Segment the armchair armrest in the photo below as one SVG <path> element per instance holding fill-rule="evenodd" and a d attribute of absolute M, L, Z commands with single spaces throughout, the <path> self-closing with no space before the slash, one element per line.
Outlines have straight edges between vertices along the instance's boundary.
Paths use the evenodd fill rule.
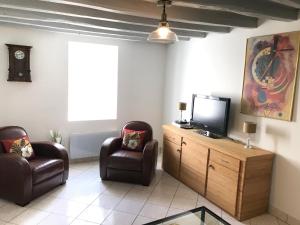
<path fill-rule="evenodd" d="M 102 145 L 100 151 L 100 158 L 99 156 L 100 164 L 100 176 L 102 179 L 106 179 L 106 175 L 107 161 L 108 156 L 110 155 L 116 150 L 120 148 L 121 148 L 122 142 L 122 138 L 120 137 L 113 137 L 105 140 Z"/>
<path fill-rule="evenodd" d="M 146 143 L 146 144 L 143 151 L 143 185 L 149 185 L 153 175 L 154 175 L 156 167 L 157 162 L 158 148 L 158 141 L 154 139 L 150 141 Z"/>
<path fill-rule="evenodd" d="M 32 193 L 32 172 L 28 161 L 24 158 L 16 154 L 12 153 L 5 153 L 0 155 L 0 196 L 5 199 L 13 201 L 17 204 L 23 206 L 30 202 Z"/>
<path fill-rule="evenodd" d="M 33 148 L 36 155 L 38 156 L 42 156 L 50 158 L 58 158 L 63 160 L 64 162 L 64 174 L 63 183 L 68 179 L 69 169 L 69 159 L 67 151 L 63 145 L 57 143 L 49 142 L 32 142 L 31 144 Z"/>
<path fill-rule="evenodd" d="M 60 144 L 56 143 L 48 142 L 31 142 L 31 144 L 33 148 L 36 155 L 41 156 L 64 159 L 64 158 L 68 158 L 68 155 L 66 150 L 65 147 Z"/>

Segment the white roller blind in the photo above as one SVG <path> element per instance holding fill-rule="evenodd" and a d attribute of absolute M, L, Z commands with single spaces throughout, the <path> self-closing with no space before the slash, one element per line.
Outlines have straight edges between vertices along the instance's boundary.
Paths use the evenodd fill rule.
<path fill-rule="evenodd" d="M 117 100 L 118 78 L 118 46 L 105 45 L 99 44 L 76 42 L 69 42 L 68 47 L 68 121 L 75 121 L 100 120 L 111 120 L 117 118 Z"/>

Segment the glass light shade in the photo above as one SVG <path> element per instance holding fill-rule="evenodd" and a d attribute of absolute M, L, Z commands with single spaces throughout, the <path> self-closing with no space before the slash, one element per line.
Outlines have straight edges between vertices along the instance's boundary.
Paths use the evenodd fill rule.
<path fill-rule="evenodd" d="M 173 43 L 179 40 L 178 39 L 177 35 L 174 32 L 170 30 L 169 25 L 170 24 L 166 23 L 161 22 L 160 21 L 159 26 L 156 30 L 149 34 L 148 38 L 147 40 L 152 42 L 168 44 L 169 43 Z"/>

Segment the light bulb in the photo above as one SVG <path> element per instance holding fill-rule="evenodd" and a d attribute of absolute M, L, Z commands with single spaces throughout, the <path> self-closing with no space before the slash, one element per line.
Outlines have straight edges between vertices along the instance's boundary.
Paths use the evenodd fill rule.
<path fill-rule="evenodd" d="M 158 33 L 161 38 L 166 38 L 168 35 L 170 31 L 170 29 L 169 28 L 165 26 L 162 26 L 158 28 Z"/>

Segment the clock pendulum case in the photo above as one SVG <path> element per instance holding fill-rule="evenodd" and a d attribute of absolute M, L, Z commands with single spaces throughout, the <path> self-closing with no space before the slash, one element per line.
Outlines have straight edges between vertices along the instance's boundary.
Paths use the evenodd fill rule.
<path fill-rule="evenodd" d="M 30 46 L 23 46 L 19 45 L 5 44 L 8 46 L 9 54 L 9 70 L 8 68 L 9 73 L 7 82 L 8 81 L 31 82 L 31 76 L 30 71 L 31 73 L 30 66 L 30 51 L 32 47 Z"/>

